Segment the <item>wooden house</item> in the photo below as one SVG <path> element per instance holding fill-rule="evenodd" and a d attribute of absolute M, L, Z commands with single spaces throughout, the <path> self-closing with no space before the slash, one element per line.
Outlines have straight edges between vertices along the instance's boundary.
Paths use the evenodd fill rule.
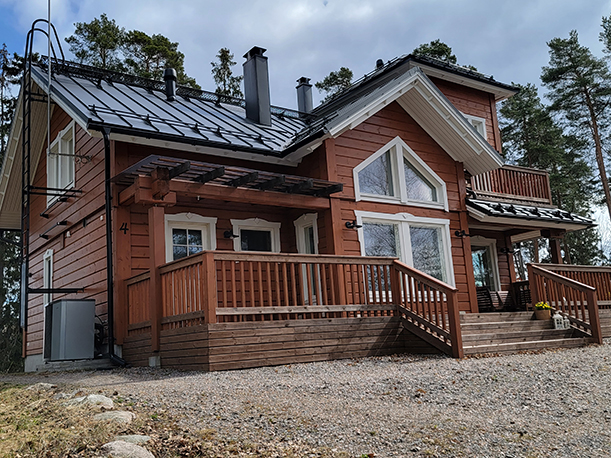
<path fill-rule="evenodd" d="M 95 311 L 101 359 L 138 365 L 218 370 L 403 352 L 445 352 L 458 358 L 465 354 L 575 345 L 601 341 L 598 292 L 611 290 L 608 270 L 562 265 L 560 241 L 564 233 L 589 227 L 593 221 L 553 207 L 547 172 L 504 165 L 495 105 L 517 91 L 483 74 L 432 59 L 410 55 L 377 65 L 374 71 L 314 109 L 309 80 L 301 77 L 297 89 L 299 111 L 270 105 L 266 50 L 255 47 L 244 56 L 245 100 L 177 86 L 175 71 L 167 69 L 163 83 L 56 60 L 27 68 L 0 182 L 0 227 L 24 232 L 24 260 L 22 320 L 27 371 L 54 367 L 46 348 L 76 345 L 51 329 L 60 318 L 49 306 L 60 300 L 89 300 Z M 532 265 L 528 282 L 517 282 L 512 247 L 517 241 L 548 236 L 554 265 Z M 531 320 L 530 304 L 546 299 L 572 323 L 570 329 L 556 330 Z"/>

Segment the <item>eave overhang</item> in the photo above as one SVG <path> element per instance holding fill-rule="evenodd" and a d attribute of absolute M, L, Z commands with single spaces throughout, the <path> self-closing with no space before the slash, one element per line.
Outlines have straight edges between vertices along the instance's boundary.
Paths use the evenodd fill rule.
<path fill-rule="evenodd" d="M 542 207 L 495 202 L 473 199 L 466 199 L 467 208 L 469 215 L 478 221 L 486 223 L 505 225 L 515 227 L 523 227 L 563 229 L 567 231 L 574 231 L 596 226 L 593 220 L 556 208 Z"/>
<path fill-rule="evenodd" d="M 486 141 L 419 68 L 416 67 L 398 76 L 351 103 L 341 108 L 328 121 L 321 125 L 318 132 L 323 131 L 323 135 L 315 139 L 310 137 L 308 142 L 302 142 L 302 146 L 289 156 L 304 156 L 321 144 L 327 138 L 336 138 L 346 131 L 353 129 L 393 102 L 397 102 L 455 161 L 462 162 L 467 170 L 474 175 L 481 174 L 503 166 L 503 159 L 495 149 Z"/>

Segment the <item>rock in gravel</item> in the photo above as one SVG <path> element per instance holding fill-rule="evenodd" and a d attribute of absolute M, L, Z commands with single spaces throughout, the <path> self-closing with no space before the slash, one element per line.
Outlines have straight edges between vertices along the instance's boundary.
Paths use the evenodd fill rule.
<path fill-rule="evenodd" d="M 105 412 L 97 414 L 93 417 L 95 421 L 113 421 L 119 423 L 124 423 L 129 424 L 134 420 L 136 416 L 133 412 L 121 411 L 108 411 L 110 412 Z"/>
<path fill-rule="evenodd" d="M 113 441 L 102 446 L 102 450 L 106 453 L 108 457 L 117 458 L 154 458 L 154 455 L 143 447 L 124 441 Z"/>
<path fill-rule="evenodd" d="M 40 382 L 35 384 L 28 387 L 27 390 L 39 392 L 48 391 L 55 389 L 58 386 L 53 384 Z"/>
<path fill-rule="evenodd" d="M 102 395 L 92 394 L 86 396 L 78 397 L 65 402 L 64 405 L 68 406 L 81 405 L 88 405 L 104 410 L 110 410 L 114 409 L 114 402 L 109 398 Z"/>
<path fill-rule="evenodd" d="M 115 441 L 122 441 L 129 442 L 135 444 L 143 444 L 149 442 L 151 439 L 151 437 L 146 435 L 121 435 L 115 437 Z"/>

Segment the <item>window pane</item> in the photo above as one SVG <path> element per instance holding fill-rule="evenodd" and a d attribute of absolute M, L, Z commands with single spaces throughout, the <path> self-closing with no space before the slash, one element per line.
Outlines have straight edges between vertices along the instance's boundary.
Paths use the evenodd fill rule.
<path fill-rule="evenodd" d="M 436 191 L 435 187 L 431 184 L 410 164 L 406 158 L 404 158 L 404 165 L 405 177 L 407 192 L 407 198 L 412 200 L 425 201 L 437 201 Z"/>
<path fill-rule="evenodd" d="M 445 281 L 445 271 L 443 251 L 441 233 L 439 228 L 410 226 L 411 245 L 413 261 L 413 267 L 440 280 Z"/>
<path fill-rule="evenodd" d="M 270 252 L 272 251 L 271 240 L 271 231 L 251 230 L 244 229 L 240 231 L 241 246 L 242 251 L 265 251 Z"/>
<path fill-rule="evenodd" d="M 190 245 L 189 248 L 189 255 L 201 252 L 202 250 L 203 252 L 203 248 L 202 246 Z"/>
<path fill-rule="evenodd" d="M 173 248 L 173 259 L 175 260 L 183 258 L 187 256 L 187 247 L 185 246 L 176 246 L 176 244 Z"/>
<path fill-rule="evenodd" d="M 202 242 L 202 235 L 201 230 L 194 230 L 190 229 L 189 231 L 188 229 L 188 244 L 191 245 L 199 245 L 199 246 L 203 245 Z"/>
<path fill-rule="evenodd" d="M 365 247 L 365 256 L 382 256 L 397 257 L 397 253 L 399 253 L 398 240 L 398 226 L 395 224 L 369 223 L 363 223 L 363 228 Z"/>
<path fill-rule="evenodd" d="M 316 252 L 315 242 L 314 237 L 314 233 L 313 226 L 309 226 L 305 228 L 304 227 L 305 235 L 306 253 L 309 254 L 315 254 Z"/>
<path fill-rule="evenodd" d="M 392 174 L 390 162 L 390 151 L 388 151 L 382 155 L 358 173 L 360 193 L 391 196 L 394 195 L 392 179 Z"/>
<path fill-rule="evenodd" d="M 493 267 L 491 255 L 489 247 L 472 247 L 472 260 L 476 286 L 480 287 L 485 286 L 492 290 L 495 290 L 493 271 Z"/>
<path fill-rule="evenodd" d="M 172 230 L 173 240 L 173 244 L 176 245 L 187 245 L 187 231 L 184 229 L 174 229 Z"/>

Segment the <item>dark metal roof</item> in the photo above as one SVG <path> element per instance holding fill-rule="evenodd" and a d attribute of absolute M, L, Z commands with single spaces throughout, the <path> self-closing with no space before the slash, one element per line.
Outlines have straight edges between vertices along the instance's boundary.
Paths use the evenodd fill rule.
<path fill-rule="evenodd" d="M 466 198 L 467 206 L 488 216 L 502 218 L 508 218 L 532 221 L 540 221 L 562 223 L 590 227 L 595 225 L 593 220 L 579 215 L 555 208 L 543 207 L 495 202 Z"/>
<path fill-rule="evenodd" d="M 363 91 L 367 93 L 382 85 L 386 84 L 389 80 L 396 77 L 398 73 L 403 73 L 409 69 L 409 62 L 421 64 L 461 76 L 505 90 L 516 93 L 519 91 L 517 87 L 496 81 L 491 75 L 486 75 L 480 72 L 461 66 L 445 62 L 437 59 L 424 56 L 417 56 L 410 54 L 399 57 L 390 60 L 380 67 L 375 69 L 354 82 L 347 88 L 335 94 L 313 110 L 312 114 L 319 116 L 324 116 L 334 111 L 343 105 L 363 95 Z M 400 69 L 405 65 L 407 69 Z"/>
<path fill-rule="evenodd" d="M 133 184 L 137 176 L 149 176 L 157 168 L 164 168 L 169 169 L 169 176 L 176 179 L 195 182 L 215 184 L 224 186 L 273 191 L 287 193 L 326 197 L 334 193 L 342 191 L 343 187 L 341 183 L 303 177 L 263 171 L 240 167 L 222 165 L 155 155 L 151 155 L 123 171 L 113 178 L 114 182 L 125 185 Z"/>
<path fill-rule="evenodd" d="M 73 115 L 81 117 L 81 122 L 91 129 L 99 130 L 103 127 L 110 127 L 113 132 L 208 146 L 267 154 L 280 155 L 296 134 L 308 125 L 309 117 L 294 110 L 272 107 L 272 126 L 265 126 L 246 120 L 244 100 L 185 87 L 178 87 L 176 100 L 171 102 L 166 99 L 164 82 L 152 80 L 68 62 L 53 62 L 52 67 L 52 95 L 71 109 Z M 47 87 L 46 65 L 32 67 L 32 74 L 41 87 Z"/>

